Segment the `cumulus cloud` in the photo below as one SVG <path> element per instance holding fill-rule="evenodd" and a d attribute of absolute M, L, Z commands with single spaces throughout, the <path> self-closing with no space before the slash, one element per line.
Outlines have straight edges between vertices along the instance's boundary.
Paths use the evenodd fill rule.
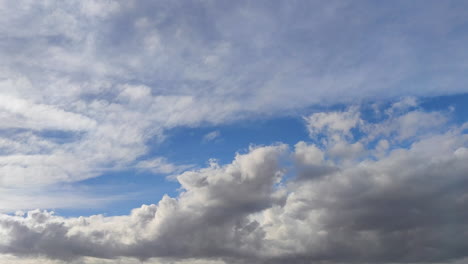
<path fill-rule="evenodd" d="M 184 172 L 176 177 L 181 186 L 181 193 L 176 197 L 164 196 L 157 204 L 147 205 L 135 209 L 128 215 L 110 217 L 102 215 L 66 219 L 49 211 L 34 210 L 24 214 L 0 215 L 0 232 L 3 238 L 0 244 L 0 252 L 24 261 L 40 256 L 58 262 L 106 263 L 110 261 L 126 261 L 130 263 L 136 259 L 157 263 L 194 263 L 208 261 L 223 263 L 423 263 L 456 263 L 466 258 L 468 237 L 465 231 L 468 227 L 467 200 L 468 140 L 465 129 L 466 124 L 449 126 L 439 122 L 434 131 L 420 130 L 409 145 L 399 145 L 399 134 L 385 133 L 376 138 L 373 133 L 366 133 L 368 126 L 395 127 L 390 121 L 422 111 L 414 108 L 408 112 L 399 112 L 374 124 L 359 117 L 361 135 L 356 137 L 345 136 L 348 126 L 325 130 L 324 140 L 336 141 L 336 131 L 344 135 L 340 140 L 351 145 L 359 142 L 366 153 L 359 159 L 335 159 L 334 146 L 318 143 L 316 138 L 299 142 L 292 148 L 282 144 L 252 147 L 244 154 L 237 154 L 233 162 L 224 166 L 212 161 L 208 167 Z M 349 115 L 349 110 L 311 115 L 329 120 Z M 284 163 L 291 162 L 295 175 L 284 179 L 289 167 Z M 426 115 L 446 116 L 447 112 L 433 112 Z M 357 110 L 353 108 L 353 117 Z"/>
<path fill-rule="evenodd" d="M 247 154 L 237 156 L 233 163 L 225 166 L 213 164 L 208 168 L 184 173 L 177 177 L 184 190 L 178 198 L 165 197 L 156 205 L 145 205 L 132 211 L 129 216 L 107 217 L 100 215 L 67 219 L 53 215 L 49 212 L 36 210 L 28 212 L 25 217 L 3 215 L 0 221 L 5 238 L 0 246 L 0 252 L 18 255 L 45 255 L 51 258 L 67 260 L 83 256 L 110 258 L 121 256 L 130 256 L 144 259 L 152 257 L 174 257 L 181 258 L 205 257 L 206 252 L 212 252 L 213 256 L 236 256 L 242 254 L 253 254 L 256 248 L 260 247 L 263 235 L 258 222 L 248 219 L 247 215 L 284 202 L 284 192 L 274 189 L 274 184 L 278 183 L 283 173 L 278 164 L 278 159 L 286 149 L 286 145 L 280 145 L 253 149 Z"/>
<path fill-rule="evenodd" d="M 320 134 L 336 134 L 341 134 L 345 136 L 350 136 L 350 130 L 358 125 L 361 121 L 358 110 L 354 107 L 346 111 L 340 112 L 336 112 L 316 113 L 304 119 L 307 121 L 307 127 L 309 131 L 310 136 L 314 137 Z"/>
<path fill-rule="evenodd" d="M 328 156 L 346 160 L 353 158 L 359 158 L 364 152 L 364 147 L 361 141 L 355 141 L 352 129 L 359 130 L 366 126 L 361 118 L 357 107 L 353 106 L 345 111 L 324 112 L 316 113 L 304 118 L 306 122 L 310 137 L 314 139 L 319 139 L 319 144 L 325 147 L 328 151 Z"/>

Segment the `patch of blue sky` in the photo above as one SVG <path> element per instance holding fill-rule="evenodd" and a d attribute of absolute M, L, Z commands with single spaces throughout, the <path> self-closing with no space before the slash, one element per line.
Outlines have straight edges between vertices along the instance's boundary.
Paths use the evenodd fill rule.
<path fill-rule="evenodd" d="M 167 131 L 167 138 L 161 143 L 149 142 L 149 152 L 141 160 L 160 156 L 165 157 L 168 161 L 177 165 L 192 165 L 196 168 L 206 167 L 210 159 L 216 159 L 219 164 L 229 164 L 234 158 L 236 153 L 246 153 L 250 145 L 259 146 L 280 143 L 288 144 L 291 148 L 299 141 L 314 143 L 320 140 L 320 138 L 310 139 L 303 116 L 308 115 L 314 112 L 346 110 L 350 105 L 336 105 L 321 108 L 317 107 L 308 109 L 294 115 L 265 119 L 259 118 L 231 123 L 226 125 L 194 127 L 178 127 Z M 180 190 L 180 186 L 176 181 L 167 179 L 167 175 L 154 173 L 135 168 L 129 168 L 119 171 L 109 171 L 98 177 L 79 182 L 77 186 L 99 191 L 99 195 L 108 196 L 119 194 L 128 197 L 117 202 L 118 206 L 109 205 L 104 208 L 61 209 L 57 211 L 62 215 L 68 216 L 87 215 L 99 212 L 109 215 L 127 214 L 131 209 L 146 204 L 157 203 L 166 194 L 173 197 L 177 196 Z M 468 121 L 468 94 L 428 98 L 418 98 L 419 105 L 409 109 L 419 109 L 426 112 L 441 111 L 449 113 L 451 124 L 460 124 Z M 380 114 L 376 114 L 375 102 L 360 103 L 361 118 L 367 122 L 376 123 L 386 118 L 382 112 L 386 109 L 395 101 L 380 102 L 377 108 L 381 110 Z M 293 177 L 294 171 L 292 164 L 283 164 L 288 170 L 285 178 Z M 352 129 L 354 141 L 364 136 L 363 132 L 357 129 Z M 219 135 L 213 140 L 204 140 L 205 136 L 214 131 L 219 131 Z M 414 142 L 410 139 L 398 143 L 398 147 L 407 148 Z M 372 148 L 377 143 L 378 138 L 367 146 Z"/>
<path fill-rule="evenodd" d="M 151 150 L 143 159 L 158 156 L 166 157 L 169 161 L 178 165 L 191 164 L 197 167 L 206 167 L 210 159 L 215 159 L 221 164 L 230 163 L 234 158 L 236 152 L 246 153 L 250 145 L 270 145 L 282 142 L 291 146 L 301 140 L 307 141 L 309 137 L 302 116 L 291 116 L 287 117 L 275 118 L 266 120 L 260 119 L 237 122 L 221 126 L 208 126 L 195 128 L 187 127 L 178 127 L 167 132 L 168 136 L 164 142 L 151 145 Z M 92 207 L 76 209 L 58 209 L 57 212 L 61 215 L 68 216 L 89 215 L 95 213 L 104 213 L 108 215 L 117 215 L 126 214 L 133 208 L 146 204 L 156 203 L 166 194 L 172 197 L 178 196 L 180 185 L 175 181 L 166 178 L 165 174 L 156 174 L 136 168 L 131 168 L 119 171 L 109 171 L 98 177 L 82 181 L 76 184 L 82 188 L 89 188 L 90 192 L 98 191 L 101 196 L 111 196 L 116 194 L 127 195 L 129 199 L 119 200 L 104 208 L 97 209 Z M 210 141 L 203 140 L 204 136 L 213 131 L 219 131 L 220 135 L 216 140 Z"/>
<path fill-rule="evenodd" d="M 42 138 L 46 139 L 55 143 L 62 144 L 69 142 L 75 141 L 79 139 L 84 136 L 87 132 L 74 131 L 52 130 L 41 130 L 43 131 L 38 131 L 34 132 L 35 134 L 41 138 Z"/>
<path fill-rule="evenodd" d="M 166 141 L 152 149 L 152 153 L 157 154 L 161 153 L 170 160 L 179 164 L 193 164 L 206 165 L 209 159 L 215 158 L 221 164 L 223 164 L 231 162 L 236 152 L 243 153 L 247 152 L 250 145 L 270 145 L 281 142 L 292 145 L 301 140 L 308 140 L 308 134 L 302 116 L 290 116 L 288 117 L 274 118 L 266 120 L 259 119 L 236 122 L 228 125 L 218 126 L 209 126 L 197 128 L 179 127 L 167 132 L 169 135 Z M 203 140 L 204 136 L 213 131 L 219 131 L 219 135 L 215 140 L 211 141 Z"/>
<path fill-rule="evenodd" d="M 109 202 L 99 206 L 92 204 L 85 208 L 59 209 L 54 210 L 61 215 L 66 216 L 72 216 L 89 215 L 98 213 L 108 215 L 120 215 L 127 214 L 131 209 L 139 207 L 143 204 L 151 204 L 156 203 L 166 194 L 173 197 L 177 196 L 180 185 L 175 181 L 168 180 L 164 175 L 157 175 L 150 172 L 139 169 L 125 169 L 127 170 L 109 171 L 96 178 L 91 178 L 74 184 L 75 188 L 80 189 L 96 196 L 96 199 L 110 197 Z"/>
<path fill-rule="evenodd" d="M 461 124 L 468 121 L 468 93 L 464 94 L 452 95 L 447 96 L 431 97 L 422 99 L 420 105 L 421 108 L 427 111 L 446 111 L 448 110 L 453 112 L 449 115 L 455 124 Z"/>

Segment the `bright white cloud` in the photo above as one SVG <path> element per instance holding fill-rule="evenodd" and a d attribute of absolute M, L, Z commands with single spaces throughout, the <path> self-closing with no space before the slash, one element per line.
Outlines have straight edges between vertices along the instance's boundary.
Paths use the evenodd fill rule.
<path fill-rule="evenodd" d="M 38 130 L 49 129 L 78 131 L 83 130 L 88 130 L 93 129 L 96 125 L 95 121 L 80 115 L 64 111 L 51 106 L 36 104 L 15 97 L 4 95 L 0 95 L 0 105 L 2 116 L 1 129 L 16 128 Z"/>

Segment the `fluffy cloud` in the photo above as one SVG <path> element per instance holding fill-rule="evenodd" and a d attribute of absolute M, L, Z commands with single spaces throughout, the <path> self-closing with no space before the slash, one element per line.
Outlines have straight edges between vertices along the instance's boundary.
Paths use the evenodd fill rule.
<path fill-rule="evenodd" d="M 355 127 L 359 124 L 361 120 L 357 109 L 353 108 L 345 112 L 340 112 L 318 113 L 313 114 L 305 119 L 307 121 L 309 133 L 311 137 L 315 137 L 322 133 L 331 134 L 341 134 L 345 136 L 350 136 L 350 130 Z"/>
<path fill-rule="evenodd" d="M 208 168 L 197 171 L 186 172 L 177 177 L 184 191 L 177 199 L 166 196 L 156 205 L 146 205 L 132 211 L 129 216 L 107 217 L 99 215 L 88 217 L 65 219 L 44 211 L 30 211 L 25 217 L 3 215 L 0 221 L 5 238 L 0 246 L 0 252 L 18 255 L 45 255 L 49 257 L 67 260 L 83 256 L 110 258 L 121 256 L 130 256 L 144 259 L 152 257 L 173 257 L 182 258 L 226 256 L 253 255 L 261 245 L 261 240 L 264 235 L 256 221 L 248 219 L 248 215 L 284 202 L 285 193 L 274 189 L 274 185 L 281 179 L 282 171 L 279 167 L 278 159 L 286 149 L 285 145 L 252 149 L 247 155 L 238 155 L 231 165 L 223 166 L 213 164 Z"/>
<path fill-rule="evenodd" d="M 369 127 L 386 127 L 391 130 L 396 127 L 393 120 L 407 120 L 403 117 L 421 113 L 418 108 L 407 112 L 396 112 L 375 124 L 359 118 L 360 135 L 352 137 L 343 132 L 347 127 L 333 130 L 327 129 L 323 136 L 326 144 L 314 137 L 310 142 L 298 142 L 292 150 L 283 144 L 250 148 L 247 154 L 237 154 L 232 163 L 223 165 L 212 162 L 205 168 L 185 172 L 176 177 L 182 189 L 178 197 L 165 196 L 158 203 L 134 209 L 129 215 L 108 217 L 102 215 L 74 218 L 64 218 L 47 211 L 33 210 L 24 215 L 0 215 L 0 232 L 3 238 L 0 244 L 0 251 L 24 261 L 39 256 L 66 262 L 106 263 L 107 259 L 131 262 L 133 258 L 154 262 L 195 263 L 199 261 L 218 261 L 222 263 L 308 263 L 312 261 L 327 263 L 446 263 L 466 258 L 468 236 L 465 231 L 468 227 L 467 200 L 468 140 L 464 125 L 447 127 L 444 123 L 435 123 L 435 129 L 430 131 L 423 129 L 412 135 L 411 145 L 398 145 L 400 134 L 384 133 L 376 137 L 374 133 L 367 133 Z M 360 158 L 337 159 L 329 142 L 336 142 L 336 130 L 341 131 L 341 141 L 351 145 L 360 143 L 366 154 Z M 349 115 L 349 111 L 314 114 L 328 120 Z M 287 173 L 288 161 L 296 173 L 293 177 L 283 178 Z M 424 115 L 445 116 L 443 112 L 425 112 Z M 407 126 L 406 121 L 399 125 Z"/>

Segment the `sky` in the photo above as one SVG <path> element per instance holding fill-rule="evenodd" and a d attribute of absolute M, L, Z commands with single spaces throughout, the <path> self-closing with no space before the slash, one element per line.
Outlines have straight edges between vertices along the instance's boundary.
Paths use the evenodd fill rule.
<path fill-rule="evenodd" d="M 239 264 L 312 263 L 328 264 L 367 263 L 443 263 L 460 264 L 468 261 L 468 73 L 468 32 L 467 1 L 398 1 L 207 1 L 133 1 L 90 0 L 0 1 L 0 263 L 100 264 L 109 263 Z"/>

